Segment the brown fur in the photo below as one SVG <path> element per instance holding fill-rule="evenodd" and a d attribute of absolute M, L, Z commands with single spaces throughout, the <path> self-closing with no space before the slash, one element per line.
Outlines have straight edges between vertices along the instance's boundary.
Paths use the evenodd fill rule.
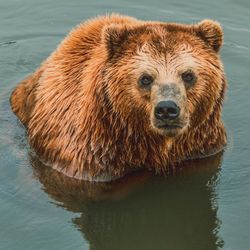
<path fill-rule="evenodd" d="M 196 158 L 222 150 L 226 142 L 225 130 L 221 118 L 221 112 L 226 83 L 218 52 L 222 44 L 222 30 L 217 23 L 207 20 L 195 25 L 189 25 L 154 22 L 145 22 L 129 17 L 116 15 L 112 15 L 91 20 L 80 25 L 70 33 L 57 49 L 41 66 L 36 72 L 18 85 L 11 97 L 11 105 L 14 112 L 27 127 L 29 140 L 32 147 L 43 161 L 59 171 L 69 176 L 80 179 L 108 181 L 122 176 L 131 171 L 144 167 L 160 172 L 167 170 L 170 165 L 188 158 Z M 145 61 L 145 67 L 150 67 L 149 61 L 154 66 L 161 63 L 161 73 L 165 72 L 165 60 L 170 67 L 168 76 L 172 74 L 175 81 L 177 69 L 182 68 L 185 63 L 179 62 L 179 58 L 183 53 L 190 54 L 198 63 L 195 69 L 199 77 L 197 84 L 189 90 L 182 87 L 185 113 L 182 117 L 190 116 L 187 127 L 180 133 L 170 137 L 162 134 L 150 125 L 150 115 L 153 105 L 153 94 L 138 89 L 135 77 L 138 73 L 139 68 L 138 63 L 144 63 L 143 58 L 149 55 L 150 59 Z"/>

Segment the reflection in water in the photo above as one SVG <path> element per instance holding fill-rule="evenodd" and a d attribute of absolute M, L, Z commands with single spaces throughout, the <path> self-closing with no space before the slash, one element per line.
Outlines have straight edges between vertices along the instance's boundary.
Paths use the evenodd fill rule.
<path fill-rule="evenodd" d="M 158 250 L 165 249 L 176 250 L 180 249 L 191 250 L 199 249 L 206 250 L 218 249 L 223 243 L 217 236 L 219 224 L 216 216 L 215 191 L 222 154 L 207 158 L 183 163 L 180 171 L 165 177 L 157 177 L 148 172 L 141 172 L 112 183 L 92 183 L 71 179 L 43 165 L 36 158 L 31 160 L 34 167 L 34 172 L 36 176 L 43 185 L 44 190 L 60 205 L 71 211 L 80 213 L 80 215 L 72 220 L 75 225 L 89 242 L 91 250 L 150 250 L 154 249 Z"/>

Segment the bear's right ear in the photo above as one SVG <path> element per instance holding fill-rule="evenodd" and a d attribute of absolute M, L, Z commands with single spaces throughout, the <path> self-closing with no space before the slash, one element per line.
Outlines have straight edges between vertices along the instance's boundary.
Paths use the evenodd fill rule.
<path fill-rule="evenodd" d="M 208 45 L 216 52 L 218 52 L 220 49 L 223 43 L 223 31 L 221 25 L 217 22 L 212 20 L 206 19 L 195 25 L 195 30 L 197 35 L 205 41 L 207 45 Z"/>
<path fill-rule="evenodd" d="M 118 52 L 121 48 L 128 40 L 128 39 L 130 32 L 128 28 L 117 24 L 111 24 L 113 25 L 109 25 L 103 28 L 102 35 L 102 39 L 104 43 L 106 46 L 109 56 L 109 57 L 113 57 L 114 54 Z"/>

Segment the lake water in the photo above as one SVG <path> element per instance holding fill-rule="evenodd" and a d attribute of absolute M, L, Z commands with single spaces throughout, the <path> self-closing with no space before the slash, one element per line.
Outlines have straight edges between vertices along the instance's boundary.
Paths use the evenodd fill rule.
<path fill-rule="evenodd" d="M 212 0 L 208 1 L 194 0 L 182 0 L 172 1 L 168 0 L 118 1 L 113 0 L 101 1 L 94 0 L 88 1 L 45 0 L 41 1 L 23 0 L 0 0 L 0 226 L 0 249 L 20 250 L 49 249 L 136 250 L 156 250 L 160 249 L 179 250 L 210 250 L 214 249 L 241 250 L 250 249 L 250 113 L 250 0 Z M 8 99 L 13 88 L 28 74 L 34 71 L 73 27 L 80 22 L 94 16 L 112 12 L 118 12 L 147 20 L 155 20 L 192 23 L 208 17 L 220 21 L 225 31 L 225 43 L 221 53 L 227 75 L 229 86 L 224 107 L 223 118 L 227 128 L 230 143 L 224 154 L 202 160 L 184 163 L 190 167 L 168 177 L 154 177 L 145 171 L 126 178 L 118 183 L 93 185 L 69 179 L 39 164 L 36 159 L 30 155 L 24 129 L 11 112 Z"/>

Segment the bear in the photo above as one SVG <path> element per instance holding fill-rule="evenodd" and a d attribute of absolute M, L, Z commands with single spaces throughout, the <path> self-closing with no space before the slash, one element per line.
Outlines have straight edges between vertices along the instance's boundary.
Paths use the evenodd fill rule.
<path fill-rule="evenodd" d="M 224 97 L 227 85 L 225 74 L 219 52 L 223 42 L 223 30 L 218 22 L 206 19 L 196 24 L 183 24 L 153 21 L 143 21 L 132 17 L 115 14 L 110 14 L 85 21 L 72 30 L 56 49 L 41 65 L 38 69 L 19 84 L 11 94 L 10 101 L 12 109 L 27 129 L 28 140 L 32 149 L 43 163 L 70 177 L 90 181 L 113 181 L 140 169 L 147 169 L 157 174 L 170 172 L 178 163 L 191 159 L 200 158 L 215 154 L 223 150 L 226 144 L 226 132 L 221 117 Z"/>

